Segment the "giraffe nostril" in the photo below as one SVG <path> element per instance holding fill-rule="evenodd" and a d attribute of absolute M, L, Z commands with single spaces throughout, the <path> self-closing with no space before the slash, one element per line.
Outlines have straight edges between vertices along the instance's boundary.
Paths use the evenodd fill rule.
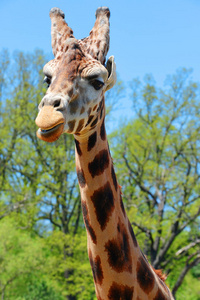
<path fill-rule="evenodd" d="M 60 98 L 59 100 L 55 100 L 53 107 L 54 106 L 55 107 L 59 107 L 61 103 L 61 102 Z"/>

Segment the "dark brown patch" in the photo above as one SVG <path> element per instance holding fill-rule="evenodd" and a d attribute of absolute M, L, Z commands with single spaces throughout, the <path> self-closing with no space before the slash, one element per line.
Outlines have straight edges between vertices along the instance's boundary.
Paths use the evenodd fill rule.
<path fill-rule="evenodd" d="M 95 146 L 97 139 L 97 133 L 95 132 L 91 135 L 90 136 L 88 140 L 88 146 L 87 150 L 89 151 Z"/>
<path fill-rule="evenodd" d="M 82 151 L 81 150 L 79 140 L 78 142 L 75 138 L 75 142 L 77 153 L 81 156 L 82 155 Z"/>
<path fill-rule="evenodd" d="M 97 242 L 97 240 L 96 235 L 94 230 L 90 224 L 89 216 L 88 215 L 88 211 L 86 203 L 82 201 L 81 206 L 82 204 L 82 209 L 84 222 L 87 230 L 94 244 L 98 243 Z"/>
<path fill-rule="evenodd" d="M 104 122 L 103 122 L 100 129 L 100 135 L 102 140 L 105 140 L 106 139 L 106 135 L 105 126 Z"/>
<path fill-rule="evenodd" d="M 91 127 L 93 127 L 97 124 L 98 120 L 98 116 L 91 124 Z"/>
<path fill-rule="evenodd" d="M 101 150 L 95 157 L 93 161 L 92 162 L 88 164 L 88 168 L 90 173 L 93 178 L 98 175 L 101 175 L 105 170 L 108 167 L 109 163 L 109 158 L 108 151 L 106 150 Z"/>
<path fill-rule="evenodd" d="M 110 217 L 111 216 L 114 209 L 114 199 L 112 190 L 109 182 L 107 182 L 104 186 L 95 191 L 91 197 L 91 199 L 94 205 L 95 209 L 96 216 L 102 230 L 104 230 L 105 229 Z"/>
<path fill-rule="evenodd" d="M 126 229 L 121 226 L 121 231 L 117 238 L 110 240 L 105 244 L 105 251 L 107 252 L 108 256 L 108 262 L 111 267 L 117 272 L 119 273 L 125 271 L 129 272 L 130 274 L 132 271 L 132 260 L 129 242 L 128 235 L 126 231 Z"/>
<path fill-rule="evenodd" d="M 97 107 L 97 106 L 96 104 L 93 108 L 93 111 L 95 111 Z"/>
<path fill-rule="evenodd" d="M 108 299 L 113 300 L 131 300 L 133 299 L 134 287 L 130 287 L 126 285 L 119 284 L 115 282 L 113 282 L 113 283 L 109 290 L 108 295 Z"/>
<path fill-rule="evenodd" d="M 102 118 L 103 112 L 103 106 L 100 113 L 100 120 Z"/>
<path fill-rule="evenodd" d="M 155 281 L 153 273 L 149 266 L 142 256 L 138 259 L 136 272 L 137 276 L 137 279 L 138 283 L 143 291 L 147 294 L 149 294 L 152 290 L 154 287 L 154 283 Z"/>
<path fill-rule="evenodd" d="M 97 107 L 97 111 L 98 113 L 101 109 L 103 104 L 103 99 L 102 99 L 99 104 L 98 109 Z"/>
<path fill-rule="evenodd" d="M 70 133 L 71 132 L 75 129 L 74 128 L 76 122 L 74 119 L 73 121 L 69 121 L 68 124 Z"/>
<path fill-rule="evenodd" d="M 134 232 L 131 225 L 130 220 L 128 224 L 129 228 L 129 231 L 131 235 L 134 246 L 137 247 L 138 245 Z"/>
<path fill-rule="evenodd" d="M 84 125 L 84 119 L 81 119 L 79 122 L 78 126 L 76 130 L 76 132 L 80 132 L 82 129 Z"/>
<path fill-rule="evenodd" d="M 157 292 L 156 296 L 152 299 L 154 300 L 166 300 L 167 299 L 160 290 L 160 288 Z"/>
<path fill-rule="evenodd" d="M 98 60 L 101 60 L 101 52 L 99 51 L 98 50 L 96 55 Z"/>
<path fill-rule="evenodd" d="M 96 256 L 95 259 L 93 259 L 91 251 L 89 253 L 89 259 L 93 275 L 93 276 L 95 283 L 97 283 L 101 285 L 103 281 L 104 276 L 103 275 L 103 271 L 102 269 L 100 256 Z"/>
<path fill-rule="evenodd" d="M 115 187 L 116 192 L 118 187 L 116 175 L 114 169 L 113 164 L 111 167 L 111 174 L 114 186 L 115 186 Z"/>
<path fill-rule="evenodd" d="M 85 126 L 88 126 L 91 122 L 92 121 L 94 116 L 90 116 L 88 119 L 88 120 Z"/>
<path fill-rule="evenodd" d="M 79 183 L 82 188 L 84 188 L 86 184 L 86 182 L 83 170 L 77 170 L 77 175 Z"/>
<path fill-rule="evenodd" d="M 85 107 L 82 107 L 80 113 L 81 114 L 83 114 L 85 111 Z"/>

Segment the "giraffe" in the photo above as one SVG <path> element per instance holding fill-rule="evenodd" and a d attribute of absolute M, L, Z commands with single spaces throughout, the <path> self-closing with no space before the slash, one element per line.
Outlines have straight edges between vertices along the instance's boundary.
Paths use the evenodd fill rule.
<path fill-rule="evenodd" d="M 105 92 L 113 87 L 116 81 L 116 67 L 113 55 L 106 61 L 106 57 L 109 47 L 109 22 L 110 12 L 107 7 L 99 7 L 96 12 L 96 21 L 88 37 L 80 40 L 75 39 L 72 30 L 65 21 L 64 13 L 57 7 L 50 10 L 52 47 L 55 58 L 46 64 L 43 70 L 45 76 L 44 80 L 48 85 L 47 91 L 39 105 L 39 111 L 36 121 L 38 128 L 37 137 L 47 142 L 53 142 L 59 138 L 62 133 L 74 134 L 76 168 L 80 191 L 83 216 L 87 234 L 87 242 L 88 254 L 94 281 L 97 300 L 113 300 L 152 299 L 156 300 L 173 299 L 172 295 L 162 279 L 152 267 L 140 249 L 123 204 L 121 190 L 116 177 L 107 139 L 105 127 Z"/>

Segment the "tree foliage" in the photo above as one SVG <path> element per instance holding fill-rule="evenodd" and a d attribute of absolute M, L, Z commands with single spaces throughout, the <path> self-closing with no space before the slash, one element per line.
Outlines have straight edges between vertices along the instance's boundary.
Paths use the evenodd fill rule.
<path fill-rule="evenodd" d="M 116 163 L 119 181 L 122 186 L 123 192 L 130 218 L 146 255 L 149 257 L 154 268 L 161 268 L 170 274 L 169 279 L 174 295 L 182 283 L 185 276 L 191 268 L 198 265 L 200 261 L 200 237 L 199 233 L 200 219 L 200 146 L 199 138 L 200 128 L 200 109 L 199 86 L 190 80 L 190 71 L 183 69 L 178 71 L 175 75 L 168 78 L 165 89 L 157 89 L 152 76 L 147 76 L 143 84 L 137 80 L 133 81 L 131 85 L 134 112 L 136 112 L 136 118 L 112 136 L 112 148 Z"/>
<path fill-rule="evenodd" d="M 38 50 L 31 54 L 16 52 L 10 57 L 8 51 L 2 50 L 0 57 L 0 195 L 0 289 L 1 299 L 17 300 L 48 299 L 60 300 L 65 299 L 73 300 L 77 299 L 86 300 L 95 299 L 94 285 L 87 255 L 86 236 L 81 213 L 81 205 L 75 170 L 73 137 L 69 135 L 62 135 L 59 140 L 52 144 L 48 144 L 36 138 L 36 128 L 34 120 L 37 114 L 37 107 L 46 90 L 43 81 L 42 69 L 47 59 L 42 51 Z M 170 285 L 177 294 L 177 299 L 183 299 L 181 295 L 188 299 L 198 299 L 199 289 L 196 284 L 199 279 L 199 197 L 199 129 L 199 88 L 197 84 L 189 81 L 190 75 L 186 70 L 182 70 L 168 81 L 168 88 L 161 90 L 156 87 L 151 77 L 147 77 L 144 85 L 137 80 L 132 82 L 132 92 L 133 106 L 136 116 L 132 122 L 123 125 L 110 139 L 119 182 L 123 187 L 124 199 L 129 216 L 135 230 L 142 249 L 156 268 L 161 268 L 170 273 L 169 280 Z M 113 107 L 124 91 L 122 82 L 118 82 L 117 87 L 108 94 L 108 111 L 112 117 Z"/>
<path fill-rule="evenodd" d="M 83 252 L 84 260 L 82 267 L 86 264 L 84 271 L 85 276 L 91 278 L 89 283 L 81 290 L 82 294 L 92 285 L 92 278 L 86 251 L 86 238 L 81 213 L 81 206 L 78 187 L 75 173 L 74 152 L 74 145 L 73 138 L 68 135 L 64 135 L 52 146 L 36 139 L 36 128 L 34 120 L 37 113 L 37 107 L 46 90 L 42 82 L 43 80 L 42 68 L 45 63 L 45 55 L 38 50 L 32 54 L 15 53 L 14 58 L 9 58 L 6 50 L 1 56 L 0 65 L 6 65 L 6 69 L 0 79 L 4 97 L 2 96 L 0 116 L 1 121 L 0 160 L 0 221 L 3 229 L 4 219 L 12 219 L 20 230 L 29 233 L 23 238 L 28 241 L 30 233 L 30 240 L 32 235 L 40 237 L 43 241 L 47 249 L 45 263 L 39 262 L 38 267 L 43 276 L 47 274 L 47 282 L 43 279 L 39 280 L 34 275 L 32 263 L 26 263 L 27 271 L 23 272 L 24 266 L 16 259 L 16 269 L 19 268 L 19 276 L 13 276 L 6 281 L 6 270 L 1 275 L 3 284 L 0 291 L 3 299 L 15 299 L 20 293 L 15 292 L 15 296 L 10 294 L 13 285 L 19 286 L 19 280 L 29 288 L 29 292 L 20 288 L 22 299 L 33 299 L 37 293 L 41 292 L 40 299 L 46 299 L 48 289 L 52 295 L 60 292 L 54 299 L 68 295 L 68 299 L 73 299 L 70 295 L 70 289 L 75 294 L 74 289 L 68 287 L 67 283 L 70 277 L 71 283 L 69 287 L 74 286 L 73 280 L 76 276 L 76 270 L 72 260 L 75 255 L 75 250 L 68 254 L 69 241 L 79 233 L 79 254 Z M 34 262 L 28 251 L 30 248 L 19 248 L 20 255 L 27 255 L 27 259 Z M 12 239 L 17 238 L 18 231 L 12 232 L 8 230 L 7 235 Z M 14 254 L 7 252 L 12 264 Z M 6 256 L 2 247 L 0 255 Z M 55 249 L 59 246 L 59 254 Z M 46 297 L 42 296 L 46 289 Z M 4 293 L 5 283 L 7 288 Z M 51 268 L 54 261 L 54 269 Z M 93 295 L 93 291 L 89 293 Z"/>

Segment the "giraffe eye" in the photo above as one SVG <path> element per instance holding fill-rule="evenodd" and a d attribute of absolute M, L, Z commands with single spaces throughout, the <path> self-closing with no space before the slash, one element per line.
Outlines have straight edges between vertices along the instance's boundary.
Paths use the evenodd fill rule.
<path fill-rule="evenodd" d="M 94 88 L 96 90 L 100 90 L 103 86 L 104 84 L 105 83 L 99 80 L 95 79 L 95 80 L 90 81 L 90 83 Z"/>
<path fill-rule="evenodd" d="M 47 83 L 47 87 L 49 87 L 51 83 L 51 77 L 47 76 L 45 76 L 43 82 L 43 83 Z"/>

